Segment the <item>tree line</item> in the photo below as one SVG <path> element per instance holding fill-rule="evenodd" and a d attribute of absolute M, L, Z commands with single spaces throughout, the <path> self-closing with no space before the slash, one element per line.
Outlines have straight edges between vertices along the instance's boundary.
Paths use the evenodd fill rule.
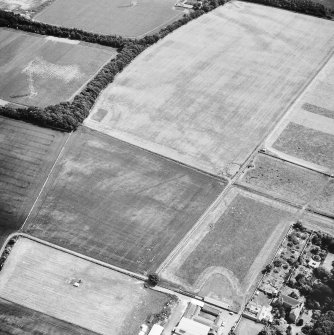
<path fill-rule="evenodd" d="M 117 56 L 104 66 L 99 72 L 71 102 L 63 102 L 43 108 L 36 107 L 16 108 L 5 106 L 0 107 L 0 115 L 1 115 L 25 121 L 45 127 L 60 129 L 64 131 L 71 131 L 76 129 L 88 115 L 95 101 L 101 92 L 108 84 L 112 83 L 116 75 L 122 71 L 127 65 L 145 49 L 175 30 L 192 20 L 228 2 L 230 0 L 205 0 L 202 6 L 195 6 L 192 12 L 184 15 L 181 19 L 161 29 L 158 33 L 138 39 L 130 39 L 115 35 L 103 35 L 84 31 L 80 29 L 61 27 L 34 21 L 20 15 L 2 10 L 0 10 L 0 27 L 5 27 L 21 30 L 38 34 L 71 39 L 98 44 L 109 47 L 116 48 L 118 52 Z M 326 17 L 324 14 L 324 6 L 318 5 L 314 5 L 310 0 L 249 0 L 247 1 L 273 5 L 278 7 L 295 10 L 303 13 Z M 290 5 L 291 1 L 295 6 Z"/>

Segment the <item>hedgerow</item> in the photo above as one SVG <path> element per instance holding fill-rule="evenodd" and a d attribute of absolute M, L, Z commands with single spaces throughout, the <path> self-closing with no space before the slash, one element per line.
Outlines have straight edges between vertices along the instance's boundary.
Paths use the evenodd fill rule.
<path fill-rule="evenodd" d="M 76 129 L 88 115 L 90 110 L 101 92 L 108 84 L 112 83 L 116 75 L 122 71 L 126 66 L 144 50 L 173 31 L 192 20 L 228 2 L 230 0 L 205 0 L 200 8 L 198 5 L 190 14 L 186 14 L 182 18 L 160 30 L 159 33 L 139 39 L 130 39 L 114 35 L 102 35 L 88 32 L 73 28 L 59 27 L 39 22 L 33 21 L 20 15 L 0 10 L 0 27 L 6 27 L 39 34 L 71 39 L 112 47 L 117 49 L 118 55 L 103 67 L 99 72 L 71 102 L 63 102 L 43 108 L 36 107 L 20 108 L 15 108 L 7 106 L 0 107 L 0 115 L 22 120 L 45 127 L 60 129 L 64 131 L 71 131 Z M 315 4 L 309 0 L 245 0 L 248 1 L 283 8 L 323 17 L 328 17 L 328 11 L 323 5 Z"/>

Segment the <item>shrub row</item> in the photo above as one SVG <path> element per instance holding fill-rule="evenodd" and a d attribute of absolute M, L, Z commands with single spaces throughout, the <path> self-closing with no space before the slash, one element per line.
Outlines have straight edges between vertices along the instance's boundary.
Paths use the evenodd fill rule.
<path fill-rule="evenodd" d="M 83 121 L 88 115 L 96 99 L 103 89 L 114 80 L 114 77 L 119 73 L 136 57 L 145 49 L 178 28 L 192 20 L 204 14 L 229 1 L 230 0 L 206 0 L 201 8 L 197 7 L 189 14 L 185 15 L 179 20 L 160 30 L 159 33 L 139 39 L 129 39 L 114 35 L 100 35 L 72 28 L 59 27 L 34 21 L 17 14 L 0 10 L 0 27 L 7 27 L 44 35 L 49 35 L 57 37 L 73 39 L 102 45 L 115 48 L 119 51 L 118 55 L 102 68 L 99 73 L 95 76 L 79 94 L 75 96 L 72 102 L 64 102 L 43 108 L 34 107 L 22 108 L 14 108 L 6 106 L 0 107 L 0 114 L 12 118 L 22 120 L 42 126 L 51 128 L 55 128 L 67 131 L 75 130 Z M 324 6 L 315 4 L 309 0 L 246 0 L 246 1 L 259 3 L 293 10 L 308 14 L 312 14 L 318 16 L 325 16 L 326 10 Z"/>

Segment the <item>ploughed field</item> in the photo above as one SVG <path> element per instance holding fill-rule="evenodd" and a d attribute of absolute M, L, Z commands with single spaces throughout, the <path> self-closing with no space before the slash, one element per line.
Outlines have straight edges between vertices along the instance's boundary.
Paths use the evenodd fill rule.
<path fill-rule="evenodd" d="M 15 303 L 0 298 L 0 329 L 2 335 L 13 335 L 11 334 L 20 335 L 29 335 L 33 334 L 44 335 L 97 335 L 96 333 L 63 321 Z"/>
<path fill-rule="evenodd" d="M 274 201 L 241 190 L 233 187 L 211 213 L 201 227 L 196 230 L 175 256 L 170 261 L 161 272 L 162 277 L 188 290 L 226 303 L 235 308 L 240 307 L 263 268 L 271 258 L 290 225 L 296 218 L 297 210 Z"/>
<path fill-rule="evenodd" d="M 0 116 L 0 221 L 0 246 L 4 242 L 5 238 L 11 233 L 19 229 L 27 216 L 40 190 L 68 135 L 60 132 L 35 126 L 24 122 L 12 120 Z"/>
<path fill-rule="evenodd" d="M 226 185 L 224 181 L 190 169 L 156 155 L 87 128 L 83 127 L 72 135 L 45 188 L 25 228 L 28 233 L 59 245 L 103 261 L 134 271 L 154 271 L 222 191 Z"/>
<path fill-rule="evenodd" d="M 49 320 L 55 318 L 75 325 L 74 330 L 71 334 L 91 334 L 87 331 L 83 330 L 79 327 L 104 335 L 137 335 L 141 324 L 153 314 L 158 313 L 162 310 L 164 304 L 171 300 L 169 296 L 155 291 L 144 288 L 143 282 L 126 275 L 31 240 L 24 238 L 19 238 L 12 250 L 0 274 L 0 297 L 14 303 L 20 304 L 25 307 L 50 316 Z M 73 283 L 81 280 L 79 287 L 74 287 Z M 54 329 L 62 324 L 56 319 Z M 41 321 L 45 322 L 45 317 L 41 316 Z M 24 319 L 20 322 L 24 324 Z"/>
<path fill-rule="evenodd" d="M 215 174 L 234 175 L 245 161 L 327 61 L 334 46 L 334 22 L 270 7 L 236 1 L 227 4 L 181 27 L 142 53 L 102 92 L 85 124 L 89 127 L 198 168 Z"/>
<path fill-rule="evenodd" d="M 183 14 L 183 10 L 175 9 L 175 0 L 76 0 L 55 0 L 51 5 L 35 17 L 35 19 L 42 22 L 60 26 L 79 28 L 84 30 L 102 34 L 114 34 L 126 37 L 140 37 L 146 34 L 157 32 L 162 27 L 180 18 Z"/>
<path fill-rule="evenodd" d="M 116 51 L 111 48 L 102 48 L 91 45 L 82 45 L 75 41 L 32 34 L 24 32 L 0 28 L 0 99 L 10 102 L 30 106 L 30 105 L 42 107 L 71 99 L 78 90 L 107 62 L 116 55 Z"/>

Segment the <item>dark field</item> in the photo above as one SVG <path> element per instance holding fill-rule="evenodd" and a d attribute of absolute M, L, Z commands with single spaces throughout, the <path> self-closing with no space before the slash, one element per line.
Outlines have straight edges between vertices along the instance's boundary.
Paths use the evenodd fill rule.
<path fill-rule="evenodd" d="M 331 179 L 316 198 L 311 203 L 310 207 L 316 210 L 319 210 L 323 212 L 328 213 L 334 216 L 334 180 L 332 179 Z"/>
<path fill-rule="evenodd" d="M 77 45 L 75 41 L 63 40 L 55 38 L 38 35 L 30 34 L 24 32 L 0 28 L 0 99 L 11 102 L 24 105 L 34 105 L 42 107 L 68 100 L 109 60 L 117 54 L 113 48 L 98 48 L 93 46 L 81 45 Z"/>
<path fill-rule="evenodd" d="M 255 159 L 253 162 L 254 167 L 249 168 L 242 177 L 240 181 L 241 184 L 255 189 L 267 194 L 298 204 L 304 204 L 310 201 L 314 196 L 314 194 L 319 193 L 328 181 L 328 177 L 304 168 L 299 167 L 295 165 L 284 161 L 260 154 Z"/>
<path fill-rule="evenodd" d="M 38 237 L 106 262 L 134 271 L 142 272 L 155 270 L 225 187 L 225 183 L 112 138 L 103 134 L 82 127 L 71 138 L 49 181 L 48 185 L 26 227 L 26 231 Z"/>
<path fill-rule="evenodd" d="M 19 305 L 0 298 L 0 334 L 3 335 L 56 335 L 95 335 L 96 333 L 60 320 L 54 318 L 47 315 Z"/>
<path fill-rule="evenodd" d="M 191 284 L 194 284 L 196 280 L 207 267 L 214 266 L 223 267 L 233 272 L 234 275 L 242 284 L 252 264 L 258 256 L 268 239 L 279 225 L 286 225 L 292 218 L 291 213 L 281 209 L 242 195 L 238 194 L 232 201 L 225 212 L 217 221 L 213 223 L 213 227 L 199 243 L 196 248 L 179 268 L 178 275 Z M 266 250 L 267 257 L 271 254 L 271 249 Z"/>
<path fill-rule="evenodd" d="M 330 134 L 322 132 L 291 122 L 290 122 L 273 145 L 274 148 L 284 153 L 306 161 L 332 169 L 334 168 L 334 136 Z"/>
<path fill-rule="evenodd" d="M 138 37 L 150 33 L 154 33 L 162 27 L 180 18 L 183 14 L 183 10 L 176 10 L 173 8 L 176 1 L 172 0 L 138 0 L 136 5 L 131 6 L 131 0 L 57 0 L 34 18 L 40 21 L 51 24 L 68 27 L 73 27 L 97 33 L 122 35 L 128 37 Z"/>
<path fill-rule="evenodd" d="M 60 132 L 35 126 L 22 122 L 0 117 L 0 221 L 0 245 L 4 242 L 5 238 L 11 233 L 19 229 L 27 216 L 58 154 L 68 135 Z"/>

